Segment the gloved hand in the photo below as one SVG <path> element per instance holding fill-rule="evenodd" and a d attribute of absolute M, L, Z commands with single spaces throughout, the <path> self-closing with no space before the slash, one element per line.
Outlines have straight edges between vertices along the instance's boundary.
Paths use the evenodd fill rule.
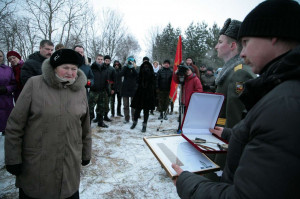
<path fill-rule="evenodd" d="M 90 160 L 82 160 L 81 165 L 84 166 L 88 165 L 90 162 Z"/>
<path fill-rule="evenodd" d="M 7 93 L 7 89 L 6 86 L 0 86 L 0 96 L 2 94 L 6 94 Z"/>
<path fill-rule="evenodd" d="M 6 165 L 6 170 L 13 175 L 16 175 L 17 176 L 21 174 L 21 164 L 18 164 L 14 165 Z"/>

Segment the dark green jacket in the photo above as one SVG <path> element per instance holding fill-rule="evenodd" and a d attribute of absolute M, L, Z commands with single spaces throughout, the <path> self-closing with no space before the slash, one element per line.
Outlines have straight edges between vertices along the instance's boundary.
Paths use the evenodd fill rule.
<path fill-rule="evenodd" d="M 225 118 L 226 120 L 225 127 L 232 128 L 236 124 L 242 119 L 242 114 L 245 109 L 243 103 L 239 100 L 239 96 L 243 89 L 243 84 L 247 81 L 256 77 L 249 66 L 243 64 L 243 60 L 237 55 L 226 62 L 219 76 L 216 80 L 217 90 L 216 88 L 216 93 L 222 93 L 225 97 L 224 102 L 222 108 L 220 112 L 219 118 Z M 220 124 L 224 126 L 222 123 L 217 123 Z"/>

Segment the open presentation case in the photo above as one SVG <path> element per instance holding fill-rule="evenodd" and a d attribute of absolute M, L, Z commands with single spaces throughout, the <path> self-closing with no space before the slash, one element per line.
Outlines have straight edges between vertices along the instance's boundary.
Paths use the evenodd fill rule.
<path fill-rule="evenodd" d="M 200 152 L 180 135 L 176 134 L 175 135 L 155 136 L 147 137 L 143 137 L 145 142 L 170 177 L 173 178 L 177 176 L 176 172 L 171 166 L 173 162 L 178 165 L 184 170 L 189 171 L 195 173 L 205 173 L 219 170 L 221 168 L 213 162 L 204 154 Z"/>
<path fill-rule="evenodd" d="M 198 150 L 203 153 L 227 153 L 226 148 L 228 147 L 228 143 L 224 140 L 219 137 L 212 134 L 209 130 L 210 128 L 214 128 L 221 108 L 224 100 L 224 96 L 219 94 L 199 93 L 193 93 L 190 100 L 183 122 L 181 129 L 182 131 L 181 135 L 192 145 Z"/>

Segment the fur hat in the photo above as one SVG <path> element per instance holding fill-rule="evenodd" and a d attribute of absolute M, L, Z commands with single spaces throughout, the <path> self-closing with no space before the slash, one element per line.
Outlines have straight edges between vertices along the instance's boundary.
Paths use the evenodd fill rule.
<path fill-rule="evenodd" d="M 77 52 L 73 50 L 69 49 L 61 49 L 56 51 L 55 51 L 50 58 L 50 63 L 53 68 L 55 68 L 63 64 L 73 64 L 78 66 L 79 67 L 82 63 L 82 56 Z"/>
<path fill-rule="evenodd" d="M 269 0 L 261 3 L 250 12 L 246 17 L 241 25 L 238 37 L 239 39 L 246 36 L 261 37 L 275 37 L 286 38 L 295 40 L 300 41 L 300 5 L 296 1 L 288 0 Z"/>
<path fill-rule="evenodd" d="M 231 20 L 231 18 L 228 18 L 225 22 L 222 29 L 220 31 L 220 35 L 225 35 L 234 39 L 237 40 L 238 36 L 238 33 L 240 28 L 241 22 L 236 20 Z"/>
<path fill-rule="evenodd" d="M 20 61 L 21 59 L 21 58 L 20 54 L 15 51 L 9 51 L 7 54 L 7 60 L 10 56 L 14 56 L 17 57 Z"/>
<path fill-rule="evenodd" d="M 111 60 L 111 57 L 109 55 L 105 55 L 104 58 L 104 60 L 108 59 Z"/>

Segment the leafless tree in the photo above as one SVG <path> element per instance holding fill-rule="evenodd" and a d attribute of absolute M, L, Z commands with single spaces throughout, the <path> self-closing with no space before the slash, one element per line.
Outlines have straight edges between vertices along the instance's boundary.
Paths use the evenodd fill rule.
<path fill-rule="evenodd" d="M 59 19 L 60 13 L 62 12 L 63 6 L 66 1 L 67 0 L 38 0 L 40 1 L 34 0 L 26 0 L 27 5 L 30 12 L 33 16 L 34 21 L 33 19 L 32 21 L 34 25 L 41 33 L 42 37 L 41 39 L 45 39 L 52 40 L 53 32 L 57 30 L 59 28 L 56 26 Z"/>
<path fill-rule="evenodd" d="M 147 32 L 148 33 L 145 37 L 144 42 L 147 48 L 146 53 L 148 55 L 152 55 L 148 58 L 152 59 L 153 46 L 155 46 L 156 39 L 161 33 L 162 28 L 158 26 L 153 26 L 152 28 L 151 26 Z"/>
<path fill-rule="evenodd" d="M 131 55 L 134 55 L 141 50 L 140 45 L 139 45 L 137 40 L 132 35 L 128 35 L 119 43 L 118 47 L 118 51 L 116 55 L 121 63 L 125 63 L 127 58 Z"/>

